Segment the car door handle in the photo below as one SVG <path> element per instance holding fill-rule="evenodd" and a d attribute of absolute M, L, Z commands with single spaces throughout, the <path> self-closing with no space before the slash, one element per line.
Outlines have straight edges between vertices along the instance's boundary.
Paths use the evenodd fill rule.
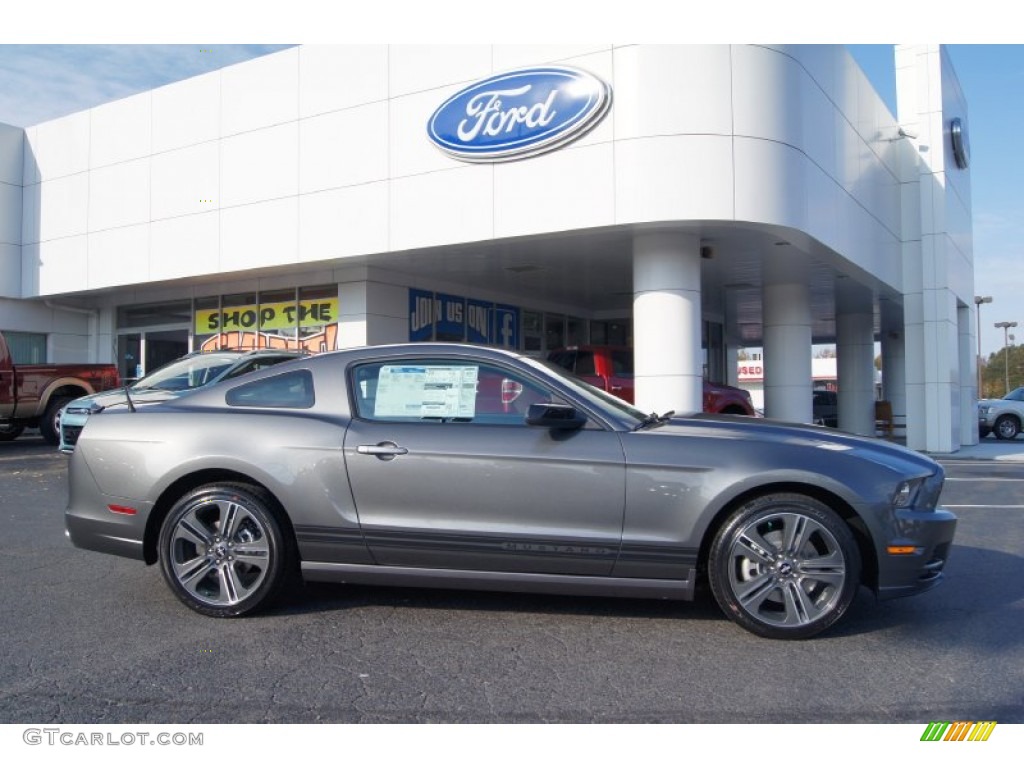
<path fill-rule="evenodd" d="M 376 456 L 383 460 L 390 460 L 397 456 L 408 454 L 408 449 L 389 441 L 385 441 L 374 445 L 361 445 L 357 446 L 357 453 L 364 455 L 369 455 Z"/>

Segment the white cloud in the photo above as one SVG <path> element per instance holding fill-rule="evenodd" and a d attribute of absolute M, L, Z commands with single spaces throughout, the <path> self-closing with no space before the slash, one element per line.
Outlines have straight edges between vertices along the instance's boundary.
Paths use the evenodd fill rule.
<path fill-rule="evenodd" d="M 0 122 L 23 127 L 65 115 L 278 50 L 288 46 L 280 45 L 4 45 L 0 46 Z"/>

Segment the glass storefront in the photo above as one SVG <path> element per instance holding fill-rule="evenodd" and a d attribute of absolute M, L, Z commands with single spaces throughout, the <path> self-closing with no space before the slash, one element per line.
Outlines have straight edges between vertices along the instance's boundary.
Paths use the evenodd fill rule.
<path fill-rule="evenodd" d="M 335 284 L 304 288 L 210 296 L 180 301 L 128 306 L 118 308 L 118 364 L 122 377 L 132 380 L 190 352 L 223 349 L 306 349 L 315 353 L 335 349 L 338 317 L 338 292 Z"/>

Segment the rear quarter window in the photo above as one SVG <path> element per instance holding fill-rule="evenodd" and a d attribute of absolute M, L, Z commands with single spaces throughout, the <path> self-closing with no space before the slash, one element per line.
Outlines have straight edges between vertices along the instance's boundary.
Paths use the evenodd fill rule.
<path fill-rule="evenodd" d="M 284 373 L 237 386 L 229 390 L 226 396 L 228 406 L 276 408 L 311 408 L 315 402 L 315 397 L 312 374 L 306 369 Z"/>

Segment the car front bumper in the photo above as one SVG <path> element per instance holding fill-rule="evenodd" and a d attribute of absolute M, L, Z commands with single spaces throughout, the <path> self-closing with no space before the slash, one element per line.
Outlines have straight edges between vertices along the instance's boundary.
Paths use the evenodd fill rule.
<path fill-rule="evenodd" d="M 878 551 L 879 568 L 877 594 L 880 599 L 886 599 L 913 595 L 932 589 L 942 581 L 944 569 L 950 553 L 958 518 L 951 512 L 941 507 L 931 511 L 900 510 L 896 513 L 901 535 L 886 542 Z"/>

